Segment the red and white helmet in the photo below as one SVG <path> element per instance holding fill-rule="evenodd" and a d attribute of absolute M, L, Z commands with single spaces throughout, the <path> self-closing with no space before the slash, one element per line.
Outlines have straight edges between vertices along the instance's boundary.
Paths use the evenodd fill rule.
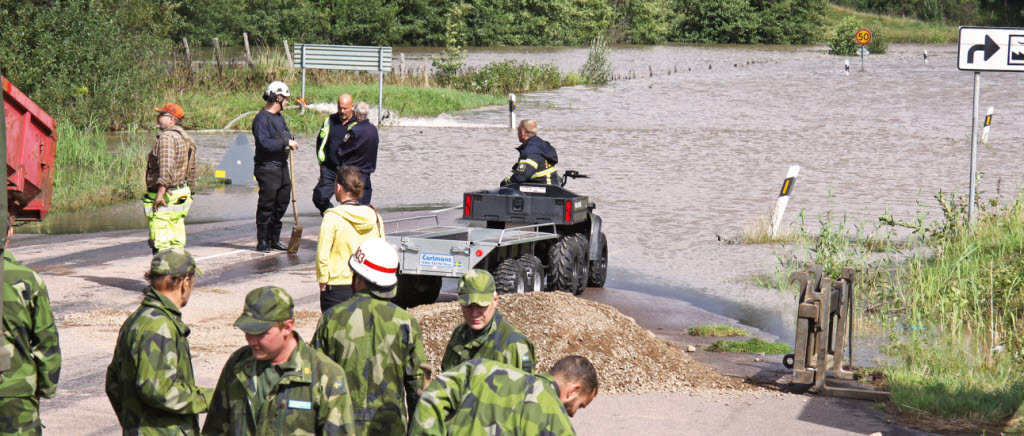
<path fill-rule="evenodd" d="M 353 272 L 357 273 L 373 284 L 382 287 L 389 287 L 395 285 L 397 281 L 398 256 L 394 248 L 383 239 L 375 238 L 363 242 L 349 260 L 349 265 Z"/>

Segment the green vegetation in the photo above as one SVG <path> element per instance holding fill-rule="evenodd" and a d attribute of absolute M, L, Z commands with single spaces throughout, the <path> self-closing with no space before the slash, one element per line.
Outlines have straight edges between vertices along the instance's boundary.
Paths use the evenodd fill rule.
<path fill-rule="evenodd" d="M 944 23 L 956 25 L 975 25 L 1018 26 L 1024 22 L 1024 18 L 1021 14 L 1021 4 L 1017 2 L 1007 2 L 971 0 L 834 0 L 837 4 L 858 10 L 893 16 L 907 17 L 927 22 Z"/>
<path fill-rule="evenodd" d="M 942 212 L 942 219 L 928 223 L 922 215 L 910 220 L 900 220 L 887 213 L 878 220 L 881 226 L 870 232 L 864 224 L 850 224 L 846 218 L 836 219 L 831 212 L 819 219 L 820 228 L 812 232 L 801 223 L 794 246 L 778 255 L 781 269 L 761 283 L 789 290 L 788 273 L 814 263 L 823 265 L 829 276 L 836 277 L 841 266 L 853 266 L 857 273 L 857 308 L 867 308 L 858 324 L 877 324 L 893 332 L 885 352 L 894 358 L 883 369 L 892 398 L 891 407 L 933 430 L 978 432 L 987 430 L 1022 431 L 1024 420 L 1024 376 L 1019 369 L 1024 365 L 1024 312 L 1024 274 L 1024 195 L 1006 206 L 979 197 L 976 204 L 979 216 L 974 227 L 967 228 L 967 201 L 961 196 L 940 192 L 935 196 Z M 906 241 L 893 241 L 895 227 L 909 228 L 914 232 Z"/>
<path fill-rule="evenodd" d="M 725 337 L 750 336 L 749 332 L 737 327 L 728 325 L 707 325 L 705 326 L 697 326 L 689 328 L 686 332 L 692 336 L 711 337 Z"/>
<path fill-rule="evenodd" d="M 591 40 L 590 51 L 586 63 L 580 68 L 579 73 L 583 80 L 591 84 L 600 85 L 607 84 L 612 78 L 613 71 L 610 59 L 610 50 L 605 36 L 600 35 Z"/>
<path fill-rule="evenodd" d="M 793 350 L 786 344 L 775 342 L 769 342 L 756 338 L 752 338 L 744 341 L 717 340 L 710 345 L 704 348 L 706 351 L 725 352 L 735 352 L 757 354 L 784 354 L 793 353 Z"/>
<path fill-rule="evenodd" d="M 788 44 L 805 44 L 814 42 L 820 39 L 828 3 L 824 1 L 812 0 L 771 1 L 727 0 L 676 0 L 676 12 L 680 15 L 679 23 L 670 40 L 685 42 Z"/>
<path fill-rule="evenodd" d="M 144 193 L 145 155 L 152 147 L 153 136 L 130 132 L 123 135 L 119 144 L 111 151 L 105 131 L 92 127 L 81 129 L 69 124 L 59 124 L 57 130 L 58 140 L 54 176 L 54 190 L 51 207 L 52 212 L 71 211 L 104 205 L 126 200 L 139 199 Z M 193 188 L 202 189 L 218 183 L 213 177 L 213 168 L 208 165 L 199 165 L 198 181 Z"/>
<path fill-rule="evenodd" d="M 887 50 L 889 43 L 887 31 L 878 19 L 872 25 L 866 25 L 858 18 L 854 16 L 848 16 L 843 19 L 831 29 L 831 35 L 827 40 L 831 54 L 846 56 L 858 55 L 860 48 L 860 44 L 856 42 L 855 37 L 860 28 L 868 28 L 872 33 L 871 41 L 866 46 L 867 50 L 873 54 L 884 54 Z"/>
<path fill-rule="evenodd" d="M 827 28 L 833 29 L 844 19 L 848 17 L 854 17 L 862 23 L 867 23 L 869 30 L 875 31 L 874 26 L 880 24 L 885 30 L 891 42 L 903 43 L 947 44 L 955 42 L 958 37 L 958 31 L 955 25 L 932 22 L 926 22 L 911 18 L 880 15 L 857 12 L 831 4 L 826 17 Z M 834 35 L 833 31 L 826 37 Z"/>

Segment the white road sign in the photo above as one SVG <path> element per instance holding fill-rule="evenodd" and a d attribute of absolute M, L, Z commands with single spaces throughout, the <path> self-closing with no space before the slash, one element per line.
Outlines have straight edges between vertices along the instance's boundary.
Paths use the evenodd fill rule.
<path fill-rule="evenodd" d="M 1019 71 L 1024 72 L 1024 29 L 1018 28 L 969 27 L 959 27 L 957 69 L 967 71 Z"/>

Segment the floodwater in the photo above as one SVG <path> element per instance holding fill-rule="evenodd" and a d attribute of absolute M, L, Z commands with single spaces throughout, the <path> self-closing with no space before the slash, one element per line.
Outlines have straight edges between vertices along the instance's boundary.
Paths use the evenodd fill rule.
<path fill-rule="evenodd" d="M 608 286 L 683 300 L 791 341 L 795 305 L 792 296 L 753 285 L 751 275 L 775 270 L 777 246 L 728 245 L 715 237 L 738 238 L 743 228 L 768 215 L 790 164 L 802 167 L 784 220 L 792 225 L 803 210 L 809 227 L 815 230 L 818 218 L 831 210 L 870 230 L 887 209 L 903 220 L 922 212 L 939 219 L 933 195 L 939 191 L 967 191 L 973 74 L 956 71 L 956 46 L 892 45 L 887 55 L 869 55 L 861 72 L 859 59 L 830 56 L 824 47 L 679 46 L 616 47 L 611 56 L 617 76 L 637 76 L 599 88 L 575 87 L 518 96 L 518 117 L 538 120 L 541 136 L 558 148 L 560 170 L 576 169 L 591 178 L 571 180 L 567 187 L 595 201 L 609 241 L 610 267 Z M 508 127 L 507 107 L 495 106 L 428 119 L 402 119 L 382 130 L 378 170 L 374 177 L 374 204 L 385 209 L 436 209 L 459 204 L 461 192 L 495 186 L 516 159 L 516 137 Z M 1024 142 L 1024 77 L 1007 73 L 984 73 L 980 106 L 996 108 L 989 144 L 978 148 L 982 198 L 1013 199 L 1024 162 L 1016 147 Z M 205 222 L 253 217 L 256 190 L 237 186 L 198 196 L 189 222 Z M 586 48 L 503 48 L 471 51 L 468 61 L 472 66 L 503 59 L 553 63 L 565 71 L 576 70 L 587 58 Z M 46 231 L 80 231 L 145 226 L 138 204 L 130 204 L 53 219 Z M 300 213 L 310 219 L 317 216 L 309 196 L 317 178 L 311 137 L 300 137 L 296 174 Z M 202 159 L 218 162 L 235 134 L 196 134 Z M 843 61 L 850 60 L 851 74 L 843 74 Z M 410 69 L 423 56 L 408 57 Z M 929 63 L 921 58 L 927 48 Z"/>

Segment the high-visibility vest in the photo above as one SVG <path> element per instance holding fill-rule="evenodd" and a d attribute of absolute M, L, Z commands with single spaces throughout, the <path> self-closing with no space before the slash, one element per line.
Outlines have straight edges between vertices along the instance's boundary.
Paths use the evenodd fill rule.
<path fill-rule="evenodd" d="M 324 122 L 319 134 L 320 141 L 320 145 L 317 150 L 317 154 L 318 162 L 323 163 L 325 160 L 325 149 L 330 129 L 330 117 L 327 117 Z M 357 124 L 353 116 L 352 122 L 346 125 L 346 132 L 348 132 L 351 128 Z"/>

